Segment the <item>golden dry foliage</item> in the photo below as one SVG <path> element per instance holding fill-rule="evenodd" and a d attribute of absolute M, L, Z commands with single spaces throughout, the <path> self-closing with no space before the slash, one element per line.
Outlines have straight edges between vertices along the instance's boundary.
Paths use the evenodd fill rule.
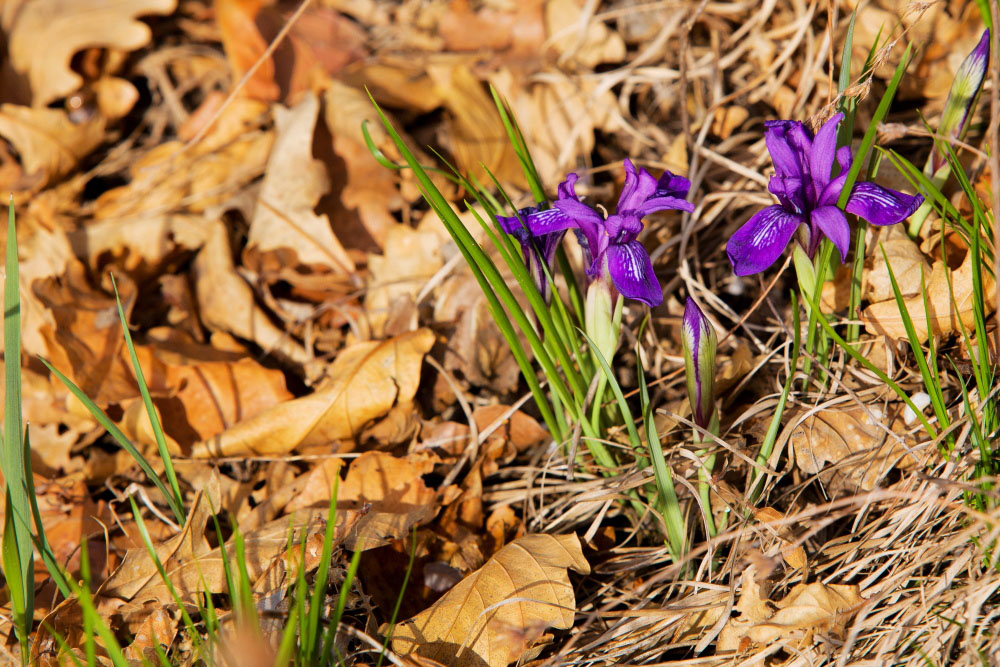
<path fill-rule="evenodd" d="M 321 600 L 325 620 L 343 590 L 347 607 L 334 643 L 347 664 L 373 664 L 407 576 L 387 664 L 503 666 L 553 660 L 588 665 L 703 662 L 717 664 L 977 663 L 1000 656 L 992 622 L 1000 576 L 990 563 L 996 517 L 963 506 L 976 462 L 963 388 L 975 410 L 980 398 L 959 332 L 971 325 L 971 259 L 965 240 L 932 215 L 912 241 L 901 226 L 868 231 L 859 314 L 846 313 L 852 267 L 843 267 L 824 288 L 823 305 L 866 325 L 859 349 L 914 397 L 922 388 L 887 276 L 891 265 L 920 338 L 935 343 L 956 448 L 945 457 L 879 379 L 833 354 L 820 359 L 828 381 L 814 382 L 792 367 L 788 276 L 734 277 L 723 248 L 735 229 L 773 199 L 767 189 L 772 167 L 760 130 L 767 119 L 826 119 L 837 102 L 836 77 L 848 17 L 857 8 L 851 86 L 860 134 L 908 41 L 916 54 L 877 143 L 922 161 L 954 70 L 982 33 L 977 2 L 893 0 L 765 3 L 550 0 L 10 0 L 0 9 L 0 189 L 15 193 L 23 338 L 20 377 L 41 521 L 56 559 L 79 581 L 85 547 L 97 607 L 132 662 L 157 662 L 158 646 L 179 666 L 204 661 L 143 544 L 128 498 L 136 499 L 156 552 L 190 613 L 211 593 L 222 625 L 218 664 L 272 663 L 293 603 L 289 586 L 301 572 L 312 587 L 334 488 L 337 502 L 330 580 Z M 610 471 L 595 466 L 584 442 L 553 442 L 474 276 L 438 218 L 421 200 L 422 186 L 403 161 L 371 103 L 373 97 L 423 165 L 439 165 L 439 155 L 486 185 L 495 174 L 516 208 L 535 204 L 491 96 L 492 86 L 513 111 L 549 197 L 570 171 L 588 205 L 613 206 L 625 157 L 656 174 L 666 167 L 691 179 L 694 215 L 649 215 L 642 238 L 666 293 L 664 305 L 649 311 L 626 302 L 615 373 L 636 416 L 637 363 L 650 384 L 653 417 L 693 540 L 682 563 L 666 552 L 650 470 L 619 429 L 606 442 L 622 465 Z M 710 502 L 722 534 L 707 541 L 696 496 L 700 466 L 689 426 L 679 329 L 685 295 L 698 297 L 720 333 L 716 387 L 723 411 Z M 112 275 L 177 475 L 189 520 L 176 527 L 154 485 L 39 359 L 44 358 L 81 388 L 162 474 L 164 468 L 120 326 Z M 32 659 L 47 666 L 87 657 L 79 602 L 63 598 L 39 564 Z M 232 558 L 235 529 L 242 535 L 260 632 L 237 626 L 224 581 L 223 551 Z M 980 144 L 990 113 L 981 106 L 959 155 L 989 208 L 992 153 Z M 473 235 L 486 241 L 464 188 L 435 171 L 429 175 Z M 764 464 L 756 460 L 789 372 L 793 377 L 775 449 Z M 0 664 L 19 662 L 9 599 L 0 595 Z M 872 82 L 860 82 L 860 68 L 881 29 Z M 355 584 L 342 588 L 352 551 L 364 551 Z M 582 251 L 570 233 L 564 248 L 581 281 Z M 971 219 L 971 206 L 949 180 L 944 195 Z M 909 188 L 885 160 L 876 180 Z M 991 333 L 996 283 L 984 274 Z M 521 307 L 527 303 L 502 265 Z"/>
<path fill-rule="evenodd" d="M 565 628 L 572 624 L 576 602 L 567 569 L 588 575 L 591 567 L 583 556 L 578 538 L 573 534 L 560 536 L 544 535 L 527 535 L 502 548 L 480 569 L 466 577 L 427 610 L 393 628 L 392 649 L 404 655 L 415 654 L 450 666 L 473 665 L 504 667 L 520 658 L 548 627 Z"/>

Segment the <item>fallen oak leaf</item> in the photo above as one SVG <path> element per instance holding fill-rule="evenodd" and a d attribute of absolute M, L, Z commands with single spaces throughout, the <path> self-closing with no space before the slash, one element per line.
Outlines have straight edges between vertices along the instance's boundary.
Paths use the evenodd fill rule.
<path fill-rule="evenodd" d="M 394 628 L 391 643 L 393 650 L 403 656 L 413 655 L 434 660 L 448 666 L 469 665 L 503 667 L 519 659 L 547 627 L 567 628 L 572 625 L 576 601 L 568 575 L 568 568 L 586 575 L 591 571 L 576 535 L 557 535 L 534 534 L 519 538 L 501 549 L 482 567 L 458 583 L 428 609 Z M 389 626 L 383 625 L 379 631 L 385 633 Z"/>
<path fill-rule="evenodd" d="M 16 5 L 16 11 L 3 12 L 3 23 L 10 63 L 14 70 L 25 76 L 30 87 L 33 107 L 42 107 L 78 89 L 83 80 L 71 67 L 71 61 L 77 52 L 92 47 L 105 47 L 129 51 L 140 48 L 149 42 L 152 34 L 149 28 L 135 17 L 149 14 L 168 15 L 176 9 L 177 0 L 95 0 L 84 3 L 76 3 L 65 0 L 34 0 Z"/>
<path fill-rule="evenodd" d="M 303 365 L 308 364 L 312 359 L 308 351 L 285 332 L 274 325 L 270 318 L 255 301 L 253 290 L 237 272 L 233 262 L 228 232 L 224 223 L 220 219 L 212 222 L 206 234 L 206 241 L 193 262 L 192 271 L 201 320 L 206 327 L 226 332 L 238 337 L 253 341 L 267 352 Z"/>
<path fill-rule="evenodd" d="M 319 100 L 310 92 L 294 108 L 275 107 L 273 111 L 277 132 L 249 230 L 244 259 L 247 267 L 265 275 L 275 274 L 295 283 L 296 266 L 325 270 L 343 278 L 354 273 L 355 265 L 334 235 L 328 216 L 315 214 L 314 207 L 329 188 L 326 168 L 312 153 L 313 135 L 319 111 Z"/>
<path fill-rule="evenodd" d="M 57 109 L 35 108 L 4 103 L 0 108 L 0 135 L 11 143 L 19 154 L 24 175 L 19 181 L 29 177 L 32 184 L 39 189 L 71 172 L 79 162 L 104 141 L 105 119 L 97 115 L 81 123 L 73 123 L 65 111 Z M 11 188 L 17 188 L 17 183 L 3 184 Z"/>
<path fill-rule="evenodd" d="M 384 341 L 367 341 L 345 348 L 337 357 L 329 370 L 329 382 L 312 394 L 280 404 L 215 436 L 194 446 L 191 457 L 200 458 L 253 455 L 272 456 L 285 454 L 297 448 L 350 440 L 370 421 L 385 414 L 397 401 L 401 403 L 412 400 L 417 391 L 422 360 L 433 344 L 436 336 L 428 329 L 421 329 Z"/>
<path fill-rule="evenodd" d="M 903 298 L 903 303 L 908 312 L 919 341 L 926 342 L 929 334 L 944 335 L 962 330 L 971 331 L 974 325 L 974 304 L 975 296 L 972 277 L 973 269 L 972 255 L 970 251 L 959 268 L 952 272 L 943 261 L 936 261 L 925 284 L 926 290 Z M 907 339 L 907 332 L 896 299 L 891 299 L 872 304 L 862 312 L 861 317 L 869 333 L 900 339 Z M 996 293 L 994 279 L 984 272 L 982 282 L 987 318 L 996 305 Z M 925 313 L 925 298 L 928 305 Z"/>

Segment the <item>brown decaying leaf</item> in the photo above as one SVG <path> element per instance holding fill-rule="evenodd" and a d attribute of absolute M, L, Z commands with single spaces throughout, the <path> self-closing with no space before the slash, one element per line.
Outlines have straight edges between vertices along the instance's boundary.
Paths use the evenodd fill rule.
<path fill-rule="evenodd" d="M 267 48 L 267 42 L 261 34 L 255 22 L 256 17 L 262 6 L 261 0 L 214 0 L 214 11 L 226 56 L 233 73 L 233 83 L 240 80 L 263 55 Z M 239 94 L 261 101 L 273 101 L 278 99 L 281 91 L 275 80 L 275 70 L 273 58 L 269 57 L 263 60 L 243 87 Z"/>
<path fill-rule="evenodd" d="M 282 277 L 295 284 L 296 267 L 308 267 L 328 271 L 340 277 L 351 275 L 355 270 L 354 264 L 334 234 L 326 215 L 317 215 L 313 209 L 329 187 L 325 165 L 312 157 L 313 134 L 319 110 L 319 100 L 311 92 L 296 106 L 290 109 L 275 107 L 274 112 L 277 135 L 266 169 L 248 236 L 244 259 L 248 267 L 266 275 Z"/>
<path fill-rule="evenodd" d="M 403 655 L 417 654 L 449 666 L 468 665 L 503 667 L 519 659 L 547 627 L 571 628 L 576 606 L 575 596 L 568 575 L 568 568 L 586 575 L 591 571 L 576 535 L 553 535 L 535 534 L 521 537 L 500 550 L 481 568 L 463 579 L 427 610 L 395 627 L 391 643 L 393 650 Z"/>
<path fill-rule="evenodd" d="M 592 70 L 596 65 L 606 62 L 620 62 L 625 58 L 626 47 L 621 35 L 608 29 L 604 22 L 596 21 L 591 14 L 586 22 L 581 24 L 581 19 L 585 6 L 582 0 L 549 0 L 545 7 L 545 19 L 547 31 L 553 49 L 557 54 L 561 63 L 574 65 L 582 70 Z"/>
<path fill-rule="evenodd" d="M 326 446 L 353 438 L 366 423 L 386 413 L 394 403 L 412 400 L 417 390 L 423 356 L 433 345 L 434 335 L 429 329 L 422 329 L 384 341 L 373 341 L 358 343 L 343 350 L 329 368 L 329 382 L 313 394 L 285 402 L 253 418 L 240 423 L 211 439 L 193 447 L 192 456 L 200 458 L 249 455 L 281 455 L 300 447 L 316 445 Z M 341 443 L 341 451 L 349 451 L 349 444 Z"/>
<path fill-rule="evenodd" d="M 442 265 L 439 236 L 431 232 L 415 230 L 404 224 L 395 224 L 383 238 L 383 255 L 368 255 L 368 289 L 364 302 L 368 323 L 374 336 L 382 335 L 392 307 L 399 299 L 413 299 Z"/>
<path fill-rule="evenodd" d="M 312 356 L 301 344 L 275 325 L 261 307 L 256 303 L 252 289 L 237 272 L 233 262 L 227 229 L 222 220 L 210 223 L 205 243 L 192 265 L 192 270 L 201 319 L 206 327 L 226 332 L 254 342 L 266 351 L 300 364 L 311 362 Z"/>
<path fill-rule="evenodd" d="M 343 215 L 355 215 L 364 229 L 378 247 L 386 249 L 387 237 L 398 226 L 391 212 L 401 208 L 405 203 L 400 193 L 396 173 L 380 165 L 368 149 L 362 133 L 364 123 L 377 146 L 386 144 L 388 137 L 368 96 L 361 90 L 332 79 L 324 95 L 324 120 L 333 137 L 333 150 L 343 162 L 343 173 L 333 179 L 343 181 L 339 197 Z M 334 222 L 341 230 L 345 226 L 335 218 Z"/>
<path fill-rule="evenodd" d="M 741 617 L 729 619 L 721 632 L 717 646 L 718 651 L 733 651 L 746 647 L 747 641 L 757 645 L 768 645 L 776 641 L 786 642 L 794 646 L 808 645 L 814 632 L 824 632 L 843 638 L 849 620 L 864 602 L 857 585 L 813 583 L 796 585 L 780 602 L 772 603 L 761 595 L 761 585 L 755 581 L 755 567 L 749 566 L 742 575 L 743 589 L 735 608 L 741 612 Z"/>
<path fill-rule="evenodd" d="M 842 409 L 824 409 L 800 421 L 793 416 L 793 427 L 789 440 L 797 467 L 807 474 L 818 474 L 831 486 L 855 491 L 873 489 L 892 467 L 911 467 L 918 462 L 912 454 L 907 453 L 906 438 L 902 442 L 885 432 L 884 426 L 902 438 L 907 429 L 898 414 L 897 404 L 890 405 L 888 418 L 881 403 Z M 829 469 L 826 464 L 838 464 Z"/>
<path fill-rule="evenodd" d="M 908 312 L 919 340 L 926 343 L 929 334 L 942 335 L 960 331 L 964 326 L 965 332 L 971 332 L 974 324 L 973 260 L 970 251 L 959 268 L 952 270 L 941 260 L 935 261 L 926 280 L 926 291 L 904 297 L 903 302 Z M 869 333 L 905 340 L 907 333 L 895 298 L 869 305 L 862 313 L 862 318 Z M 984 270 L 982 275 L 983 293 L 988 317 L 996 305 L 996 292 L 994 279 Z"/>
<path fill-rule="evenodd" d="M 32 189 L 40 188 L 71 172 L 78 165 L 79 161 L 104 141 L 105 121 L 99 114 L 82 123 L 72 122 L 65 111 L 57 109 L 35 108 L 4 103 L 0 108 L 0 135 L 16 148 L 20 157 L 23 175 L 15 181 L 2 184 L 4 188 L 24 190 L 22 183 L 29 183 Z"/>
<path fill-rule="evenodd" d="M 137 20 L 138 16 L 171 14 L 177 6 L 176 0 L 101 0 L 85 3 L 76 3 L 65 0 L 33 0 L 18 4 L 17 11 L 4 11 L 3 29 L 7 36 L 8 52 L 13 69 L 25 77 L 29 86 L 33 106 L 42 107 L 75 91 L 82 83 L 82 78 L 71 69 L 71 60 L 77 52 L 89 47 L 117 49 L 128 51 L 137 49 L 150 42 L 151 32 L 147 25 Z"/>

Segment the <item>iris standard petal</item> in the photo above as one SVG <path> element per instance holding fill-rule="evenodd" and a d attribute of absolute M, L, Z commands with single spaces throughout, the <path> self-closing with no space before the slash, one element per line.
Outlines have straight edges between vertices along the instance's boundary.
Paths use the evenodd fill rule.
<path fill-rule="evenodd" d="M 635 211 L 655 192 L 657 183 L 656 179 L 644 169 L 637 169 L 629 158 L 624 160 L 626 177 L 624 185 L 617 204 L 616 212 Z"/>
<path fill-rule="evenodd" d="M 886 188 L 870 182 L 861 182 L 856 184 L 848 201 L 845 210 L 866 220 L 871 224 L 883 226 L 898 223 L 913 214 L 923 201 L 923 195 L 909 195 Z"/>
<path fill-rule="evenodd" d="M 651 260 L 643 245 L 638 240 L 626 243 L 609 245 L 606 252 L 606 258 L 608 271 L 615 286 L 623 296 L 641 301 L 652 307 L 659 305 L 663 299 L 662 291 L 654 273 Z"/>
<path fill-rule="evenodd" d="M 557 199 L 579 199 L 575 191 L 575 185 L 579 177 L 576 173 L 570 173 L 562 183 L 558 186 L 557 195 Z"/>
<path fill-rule="evenodd" d="M 727 242 L 727 253 L 736 274 L 741 276 L 754 274 L 765 270 L 777 260 L 797 229 L 804 221 L 801 217 L 787 211 L 780 206 L 774 205 L 761 210 L 742 226 Z"/>
<path fill-rule="evenodd" d="M 653 196 L 646 200 L 634 213 L 640 217 L 656 212 L 664 210 L 682 210 L 688 212 L 694 212 L 694 204 L 678 197 L 670 196 Z"/>
<path fill-rule="evenodd" d="M 816 227 L 828 238 L 840 252 L 842 262 L 846 261 L 850 240 L 850 227 L 843 212 L 835 206 L 823 206 L 812 211 L 810 215 L 810 222 Z"/>
<path fill-rule="evenodd" d="M 828 183 L 831 177 L 834 160 L 837 152 L 837 130 L 844 117 L 844 113 L 838 113 L 829 119 L 818 131 L 813 142 L 809 157 L 811 174 L 814 181 L 817 185 Z M 818 189 L 822 190 L 822 185 Z"/>
<path fill-rule="evenodd" d="M 668 197 L 685 198 L 690 189 L 690 182 L 687 178 L 674 174 L 666 169 L 657 181 L 656 188 L 652 197 Z"/>
<path fill-rule="evenodd" d="M 765 142 L 777 174 L 784 177 L 796 177 L 801 178 L 803 170 L 797 152 L 793 150 L 788 141 L 787 133 L 795 121 L 766 121 L 765 126 Z"/>

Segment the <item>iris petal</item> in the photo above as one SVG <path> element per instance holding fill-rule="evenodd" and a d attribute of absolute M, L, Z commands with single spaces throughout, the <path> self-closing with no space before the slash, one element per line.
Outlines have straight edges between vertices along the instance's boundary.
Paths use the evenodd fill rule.
<path fill-rule="evenodd" d="M 670 197 L 685 198 L 690 189 L 691 184 L 687 178 L 674 174 L 666 169 L 657 181 L 656 189 L 652 197 L 661 197 L 666 196 Z"/>
<path fill-rule="evenodd" d="M 810 156 L 810 172 L 816 185 L 828 183 L 831 177 L 833 165 L 837 149 L 836 145 L 838 126 L 844 117 L 844 113 L 838 113 L 829 119 L 818 131 L 812 145 Z"/>
<path fill-rule="evenodd" d="M 741 276 L 754 274 L 765 270 L 777 260 L 792 237 L 798 225 L 804 222 L 802 218 L 785 210 L 780 206 L 775 205 L 765 208 L 753 216 L 732 236 L 727 244 L 727 253 L 736 274 Z"/>
<path fill-rule="evenodd" d="M 651 260 L 643 245 L 637 241 L 626 243 L 609 245 L 606 254 L 608 272 L 615 286 L 623 296 L 641 301 L 652 307 L 659 305 L 663 299 L 662 291 L 654 273 Z"/>
<path fill-rule="evenodd" d="M 767 121 L 765 125 L 765 142 L 772 159 L 777 174 L 784 177 L 794 177 L 801 178 L 803 170 L 797 153 L 791 146 L 788 140 L 787 133 L 794 121 Z"/>
<path fill-rule="evenodd" d="M 842 211 L 835 206 L 823 206 L 812 211 L 810 215 L 810 220 L 834 245 L 840 251 L 842 263 L 846 261 L 850 240 L 850 227 Z"/>
<path fill-rule="evenodd" d="M 873 224 L 882 226 L 898 223 L 913 214 L 923 201 L 923 197 L 919 195 L 909 195 L 886 188 L 870 182 L 859 182 L 855 186 L 845 208 L 847 212 L 853 213 Z"/>
<path fill-rule="evenodd" d="M 648 199 L 634 212 L 640 217 L 656 212 L 664 210 L 682 210 L 688 212 L 694 212 L 694 204 L 678 197 L 670 196 L 655 196 Z"/>

